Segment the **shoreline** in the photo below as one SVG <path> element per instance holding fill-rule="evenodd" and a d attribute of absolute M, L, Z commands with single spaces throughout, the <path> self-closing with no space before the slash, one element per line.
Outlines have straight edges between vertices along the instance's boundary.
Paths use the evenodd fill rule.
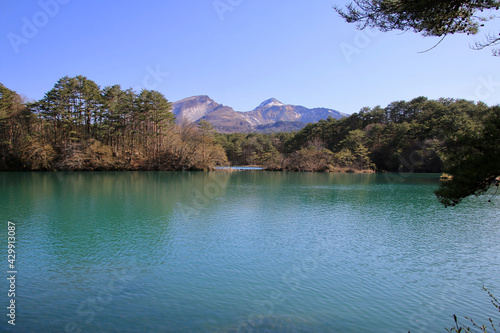
<path fill-rule="evenodd" d="M 150 170 L 146 169 L 108 170 L 0 170 L 0 173 L 10 173 L 19 172 L 28 173 L 32 172 L 39 173 L 55 173 L 66 172 L 70 173 L 79 172 L 97 172 L 101 173 L 122 172 L 199 172 L 225 172 L 248 171 L 277 172 L 304 173 L 321 173 L 344 174 L 432 174 L 441 175 L 443 172 L 407 172 L 405 173 L 397 171 L 390 171 L 360 170 L 354 171 L 342 170 L 328 171 L 330 170 L 320 171 L 292 170 L 278 169 L 267 169 L 264 167 L 248 167 L 251 169 L 245 168 L 248 166 L 240 166 L 242 169 L 230 167 L 225 167 L 229 169 L 192 170 Z"/>

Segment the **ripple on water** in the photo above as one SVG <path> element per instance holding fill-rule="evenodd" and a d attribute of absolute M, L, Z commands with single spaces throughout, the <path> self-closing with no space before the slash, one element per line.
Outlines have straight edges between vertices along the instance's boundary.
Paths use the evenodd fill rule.
<path fill-rule="evenodd" d="M 41 173 L 31 177 L 14 174 L 3 180 L 8 189 L 0 193 L 0 211 L 7 217 L 15 218 L 19 229 L 19 287 L 25 322 L 20 331 L 33 331 L 40 327 L 48 331 L 59 331 L 69 321 L 76 321 L 83 331 L 197 331 L 234 332 L 243 324 L 257 332 L 350 332 L 439 331 L 451 324 L 450 315 L 454 313 L 482 318 L 491 311 L 487 296 L 480 288 L 485 285 L 498 295 L 500 268 L 497 264 L 500 254 L 498 206 L 473 198 L 450 210 L 439 206 L 432 192 L 437 185 L 430 178 L 417 175 L 405 177 L 403 184 L 391 183 L 379 175 L 343 175 L 244 172 L 226 174 L 216 182 L 207 173 L 143 173 L 103 174 L 82 173 L 66 174 L 62 183 L 55 177 Z M 88 298 L 99 301 L 102 308 L 89 323 L 76 311 Z M 197 195 L 203 194 L 207 184 L 217 184 L 217 191 L 201 200 Z M 60 319 L 47 321 L 56 312 Z"/>

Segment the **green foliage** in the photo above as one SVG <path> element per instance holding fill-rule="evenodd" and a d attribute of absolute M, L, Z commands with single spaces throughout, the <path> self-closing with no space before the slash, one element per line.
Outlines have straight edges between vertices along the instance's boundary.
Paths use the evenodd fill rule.
<path fill-rule="evenodd" d="M 270 134 L 252 133 L 235 133 L 231 134 L 220 134 L 218 138 L 219 143 L 224 147 L 227 156 L 232 165 L 262 165 L 269 169 L 277 170 L 282 168 L 284 144 L 289 138 L 293 137 L 293 133 L 274 133 Z"/>
<path fill-rule="evenodd" d="M 337 7 L 337 12 L 349 23 L 358 22 L 361 28 L 368 27 L 376 27 L 384 31 L 396 30 L 421 32 L 429 36 L 439 36 L 458 33 L 476 34 L 483 21 L 491 18 L 476 14 L 487 9 L 499 9 L 500 1 L 486 0 L 441 0 L 437 1 L 423 0 L 418 1 L 410 0 L 358 0 L 347 6 L 347 12 Z"/>
<path fill-rule="evenodd" d="M 348 23 L 357 23 L 359 28 L 374 27 L 384 32 L 394 30 L 421 32 L 424 36 L 444 36 L 457 33 L 476 34 L 484 22 L 497 18 L 493 15 L 484 15 L 490 10 L 498 10 L 500 6 L 500 1 L 487 0 L 363 0 L 356 0 L 343 9 L 337 6 L 336 10 Z M 476 44 L 477 49 L 497 44 L 500 40 L 497 35 L 489 35 L 485 42 Z M 499 52 L 494 52 L 495 56 Z"/>
<path fill-rule="evenodd" d="M 333 158 L 336 165 L 337 165 L 342 168 L 347 168 L 351 167 L 354 162 L 355 162 L 356 158 L 355 156 L 350 149 L 346 148 L 342 148 L 341 150 L 334 154 Z"/>
<path fill-rule="evenodd" d="M 192 125 L 194 131 L 184 130 L 174 123 L 175 118 L 171 110 L 171 105 L 163 95 L 156 91 L 143 90 L 137 93 L 130 89 L 122 90 L 120 86 L 116 85 L 102 89 L 94 82 L 82 76 L 66 77 L 60 79 L 50 91 L 39 101 L 24 106 L 16 93 L 0 85 L 0 170 L 16 170 L 20 169 L 37 170 L 166 170 L 211 169 L 217 164 L 228 163 L 223 150 L 215 141 L 215 133 L 204 126 Z M 185 135 L 188 131 L 193 136 Z"/>
<path fill-rule="evenodd" d="M 154 91 L 142 90 L 137 98 L 137 102 L 139 118 L 143 121 L 150 121 L 153 126 L 153 132 L 160 132 L 160 127 L 168 124 L 172 124 L 175 119 L 175 117 L 171 111 L 171 105 L 168 101 L 161 93 Z"/>
<path fill-rule="evenodd" d="M 30 113 L 24 105 L 21 97 L 14 91 L 7 88 L 0 83 L 0 170 L 12 168 L 21 168 L 23 164 L 21 150 L 25 148 L 27 143 L 25 139 L 26 135 L 30 136 L 31 132 L 32 118 Z M 27 155 L 23 155 L 25 159 Z"/>
<path fill-rule="evenodd" d="M 208 122 L 202 121 L 198 124 L 175 124 L 170 104 L 160 92 L 144 90 L 139 93 L 130 90 L 123 90 L 117 85 L 101 89 L 92 81 L 82 76 L 72 78 L 64 77 L 40 101 L 25 105 L 16 93 L 0 85 L 0 170 L 50 170 L 54 169 L 75 170 L 209 170 L 218 165 L 260 165 L 272 170 L 366 172 L 380 171 L 399 172 L 445 172 L 451 175 L 451 180 L 445 181 L 436 193 L 443 204 L 453 206 L 469 195 L 485 193 L 492 185 L 497 185 L 500 174 L 500 107 L 489 107 L 482 103 L 450 99 L 429 100 L 424 97 L 390 103 L 387 107 L 362 108 L 359 112 L 338 120 L 331 118 L 308 125 L 296 133 L 247 133 L 217 134 Z"/>
<path fill-rule="evenodd" d="M 448 147 L 445 157 L 446 172 L 452 176 L 451 179 L 443 180 L 439 189 L 435 192 L 441 202 L 446 206 L 453 206 L 457 204 L 464 198 L 470 195 L 477 195 L 485 193 L 492 185 L 499 187 L 500 165 L 500 115 L 500 107 L 492 107 L 492 112 L 486 115 L 481 123 L 477 124 L 469 124 L 461 129 L 450 135 L 447 141 Z"/>
<path fill-rule="evenodd" d="M 298 121 L 280 121 L 270 124 L 262 125 L 258 125 L 256 128 L 257 131 L 263 133 L 284 133 L 297 131 L 301 129 L 307 125 L 307 123 Z"/>
<path fill-rule="evenodd" d="M 321 141 L 325 148 L 334 153 L 329 170 L 358 171 L 375 169 L 379 171 L 400 172 L 445 172 L 453 175 L 452 180 L 446 181 L 436 193 L 444 205 L 454 205 L 468 195 L 485 193 L 491 185 L 499 184 L 496 179 L 500 174 L 499 166 L 500 122 L 500 114 L 499 107 L 489 107 L 485 104 L 462 100 L 447 99 L 429 100 L 424 97 L 419 97 L 407 102 L 403 101 L 392 102 L 386 107 L 364 108 L 359 112 L 339 120 L 331 119 L 308 125 L 285 142 L 284 147 L 285 156 L 289 162 L 292 154 L 301 151 L 296 157 L 300 160 L 310 145 L 311 140 Z M 284 168 L 289 168 L 293 163 L 289 163 Z M 302 169 L 296 166 L 291 169 Z"/>
<path fill-rule="evenodd" d="M 95 134 L 99 121 L 102 117 L 101 112 L 101 95 L 99 86 L 94 82 L 82 76 L 71 78 L 66 76 L 60 79 L 56 84 L 53 89 L 46 93 L 43 99 L 37 103 L 32 104 L 32 108 L 46 120 L 52 123 L 54 127 L 53 138 L 54 143 L 55 141 L 67 139 L 66 135 L 72 130 L 78 129 L 78 137 L 89 139 L 93 133 Z"/>
<path fill-rule="evenodd" d="M 6 122 L 10 118 L 14 116 L 21 111 L 24 107 L 22 103 L 21 98 L 17 93 L 7 88 L 2 84 L 0 82 L 0 126 Z"/>
<path fill-rule="evenodd" d="M 398 101 L 390 103 L 387 107 L 364 108 L 348 117 L 338 120 L 332 118 L 308 125 L 298 132 L 283 136 L 260 134 L 237 134 L 219 135 L 218 140 L 225 150 L 230 162 L 235 165 L 261 164 L 273 170 L 369 172 L 373 170 L 395 172 L 446 172 L 454 175 L 451 181 L 444 182 L 437 194 L 445 205 L 456 204 L 465 196 L 485 192 L 500 174 L 498 168 L 500 164 L 498 155 L 500 138 L 498 107 L 489 107 L 482 103 L 451 99 L 429 100 L 423 96 L 409 101 Z"/>
<path fill-rule="evenodd" d="M 356 130 L 350 131 L 347 135 L 338 145 L 337 153 L 335 153 L 334 158 L 335 163 L 337 166 L 351 170 L 368 170 L 376 168 L 369 156 L 369 149 L 365 147 L 366 139 L 366 132 L 356 128 Z"/>

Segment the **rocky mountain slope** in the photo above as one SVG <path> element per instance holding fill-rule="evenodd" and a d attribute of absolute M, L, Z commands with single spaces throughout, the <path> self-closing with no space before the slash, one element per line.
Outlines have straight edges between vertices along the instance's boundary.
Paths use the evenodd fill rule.
<path fill-rule="evenodd" d="M 308 109 L 302 106 L 288 105 L 281 102 L 273 98 L 266 100 L 253 110 L 246 112 L 239 112 L 230 107 L 218 103 L 207 96 L 195 96 L 173 103 L 173 112 L 176 116 L 179 122 L 184 121 L 196 122 L 201 120 L 205 120 L 211 123 L 218 131 L 227 133 L 234 132 L 266 131 L 267 132 L 287 130 L 297 130 L 305 126 L 307 123 L 314 122 L 331 117 L 338 119 L 347 115 L 331 109 L 321 108 Z"/>

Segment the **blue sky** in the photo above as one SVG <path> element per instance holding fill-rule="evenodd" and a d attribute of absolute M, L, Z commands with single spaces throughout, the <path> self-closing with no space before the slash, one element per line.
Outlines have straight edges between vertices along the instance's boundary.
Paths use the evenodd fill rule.
<path fill-rule="evenodd" d="M 376 31 L 360 32 L 340 18 L 331 7 L 348 3 L 344 0 L 288 1 L 266 0 L 190 0 L 112 1 L 43 0 L 39 1 L 1 1 L 0 9 L 0 83 L 31 99 L 40 99 L 63 76 L 84 75 L 101 86 L 119 84 L 124 88 L 160 90 L 170 102 L 196 95 L 208 95 L 218 102 L 241 111 L 251 110 L 267 98 L 274 97 L 285 103 L 316 107 L 328 107 L 347 113 L 357 112 L 362 106 L 384 106 L 394 100 L 408 100 L 418 96 L 463 98 L 484 101 L 490 105 L 500 104 L 500 58 L 494 58 L 489 50 L 473 51 L 468 45 L 484 36 L 448 36 L 437 48 L 425 53 L 417 53 L 431 47 L 439 40 L 410 33 L 381 33 Z M 483 32 L 495 31 L 496 21 L 486 26 Z"/>

